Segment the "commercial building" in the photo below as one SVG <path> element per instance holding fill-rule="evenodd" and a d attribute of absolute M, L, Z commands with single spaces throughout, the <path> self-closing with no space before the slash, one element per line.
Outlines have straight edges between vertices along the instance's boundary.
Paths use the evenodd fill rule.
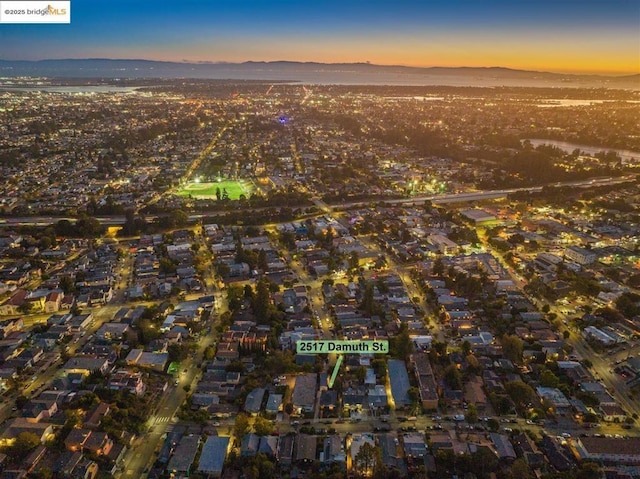
<path fill-rule="evenodd" d="M 583 265 L 588 265 L 593 263 L 597 260 L 597 255 L 592 251 L 581 248 L 579 247 L 574 246 L 567 248 L 564 252 L 564 257 L 578 264 Z"/>
<path fill-rule="evenodd" d="M 421 401 L 424 408 L 427 409 L 436 409 L 438 406 L 438 400 L 437 385 L 427 353 L 418 353 L 413 355 L 412 354 L 412 359 L 416 376 L 418 380 Z"/>
<path fill-rule="evenodd" d="M 576 449 L 581 459 L 590 460 L 601 461 L 614 464 L 640 464 L 640 437 L 620 438 L 592 437 L 581 437 L 576 442 Z"/>
<path fill-rule="evenodd" d="M 472 221 L 477 224 L 489 222 L 497 220 L 496 216 L 483 210 L 477 209 L 469 209 L 461 212 L 461 215 Z"/>

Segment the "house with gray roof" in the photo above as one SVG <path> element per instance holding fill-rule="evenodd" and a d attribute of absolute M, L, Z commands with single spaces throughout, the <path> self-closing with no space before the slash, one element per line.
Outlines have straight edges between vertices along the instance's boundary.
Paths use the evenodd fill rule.
<path fill-rule="evenodd" d="M 182 438 L 176 448 L 167 466 L 167 471 L 178 476 L 187 476 L 194 462 L 201 440 L 200 435 L 185 435 Z"/>
<path fill-rule="evenodd" d="M 514 460 L 517 456 L 508 436 L 503 434 L 495 433 L 491 433 L 490 438 L 492 442 L 497 455 L 499 459 L 503 459 Z"/>
<path fill-rule="evenodd" d="M 242 439 L 241 444 L 241 456 L 255 456 L 259 450 L 260 442 L 260 436 L 253 433 L 250 433 L 245 435 Z"/>
<path fill-rule="evenodd" d="M 209 436 L 204 445 L 200 457 L 197 469 L 197 472 L 202 474 L 208 478 L 217 478 L 221 476 L 226 456 L 230 438 L 229 437 L 213 436 Z"/>
<path fill-rule="evenodd" d="M 401 360 L 392 359 L 388 361 L 388 375 L 390 379 L 392 396 L 396 407 L 403 407 L 410 404 L 408 393 L 410 386 L 409 378 L 405 362 Z"/>
<path fill-rule="evenodd" d="M 292 398 L 293 405 L 295 409 L 299 413 L 303 411 L 308 412 L 313 411 L 315 402 L 317 386 L 317 375 L 314 373 L 307 374 L 298 376 L 297 375 Z"/>
<path fill-rule="evenodd" d="M 276 414 L 282 409 L 283 395 L 281 394 L 270 394 L 268 398 L 265 410 L 267 413 Z"/>
<path fill-rule="evenodd" d="M 262 388 L 254 388 L 247 396 L 245 400 L 244 411 L 252 415 L 256 415 L 260 412 L 266 391 L 266 389 Z"/>

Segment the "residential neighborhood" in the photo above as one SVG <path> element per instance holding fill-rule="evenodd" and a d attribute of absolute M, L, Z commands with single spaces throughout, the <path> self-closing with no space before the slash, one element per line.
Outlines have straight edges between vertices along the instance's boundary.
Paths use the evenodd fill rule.
<path fill-rule="evenodd" d="M 623 159 L 611 150 L 596 155 L 531 144 L 536 137 L 554 139 L 542 125 L 560 124 L 566 141 L 587 122 L 597 130 L 618 114 L 626 135 L 617 146 L 637 149 L 630 92 L 600 92 L 619 101 L 575 107 L 537 108 L 550 94 L 533 88 L 471 96 L 463 89 L 429 89 L 420 100 L 412 88 L 389 90 L 318 86 L 306 98 L 299 86 L 165 81 L 156 87 L 96 95 L 0 91 L 0 117 L 10 111 L 12 120 L 0 126 L 13 139 L 2 144 L 0 195 L 0 478 L 357 477 L 462 478 L 624 478 L 640 476 L 640 308 L 638 159 Z M 297 345 L 320 340 L 388 343 L 388 353 L 304 354 Z M 413 117 L 435 131 L 429 141 L 412 131 Z M 499 138 L 487 138 L 478 111 L 495 123 Z M 521 166 L 534 157 L 556 173 Z"/>

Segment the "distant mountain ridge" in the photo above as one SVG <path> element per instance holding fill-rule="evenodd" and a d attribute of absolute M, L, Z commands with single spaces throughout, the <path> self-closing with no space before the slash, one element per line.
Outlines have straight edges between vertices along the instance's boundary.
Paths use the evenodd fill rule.
<path fill-rule="evenodd" d="M 173 62 L 136 59 L 118 59 L 88 58 L 86 59 L 58 59 L 31 61 L 0 60 L 0 77 L 35 76 L 62 78 L 192 78 L 281 80 L 309 82 L 313 80 L 314 76 L 351 75 L 349 82 L 354 82 L 361 74 L 364 83 L 371 81 L 379 84 L 385 75 L 391 79 L 406 83 L 414 81 L 421 85 L 425 78 L 447 77 L 501 80 L 515 80 L 565 82 L 605 82 L 614 86 L 618 83 L 637 83 L 640 88 L 640 74 L 620 76 L 586 75 L 520 70 L 501 67 L 416 67 L 396 65 L 380 65 L 368 63 L 331 63 L 280 61 L 250 61 L 239 63 L 215 62 Z M 320 83 L 328 83 L 327 78 Z"/>
<path fill-rule="evenodd" d="M 540 75 L 549 76 L 556 78 L 567 77 L 590 77 L 616 79 L 640 78 L 640 74 L 616 76 L 610 75 L 582 74 L 569 74 L 552 72 L 528 70 L 523 70 L 497 66 L 485 67 L 470 67 L 466 66 L 454 67 L 443 67 L 439 66 L 427 67 L 417 67 L 398 65 L 380 65 L 363 62 L 339 63 L 302 62 L 284 61 L 273 61 L 269 62 L 259 61 L 248 61 L 241 63 L 226 63 L 232 65 L 249 65 L 253 66 L 257 65 L 274 66 L 295 66 L 332 67 L 336 68 L 341 67 L 351 67 L 364 70 L 373 69 L 395 70 L 413 73 L 448 74 L 458 74 L 462 73 L 475 74 L 484 74 L 488 73 L 497 75 L 518 76 Z"/>

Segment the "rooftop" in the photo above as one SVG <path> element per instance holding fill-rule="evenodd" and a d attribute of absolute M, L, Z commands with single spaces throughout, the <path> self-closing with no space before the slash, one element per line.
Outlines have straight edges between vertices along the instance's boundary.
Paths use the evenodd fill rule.
<path fill-rule="evenodd" d="M 198 466 L 197 471 L 200 472 L 212 474 L 218 474 L 222 472 L 223 467 L 230 439 L 229 437 L 209 436 L 206 441 L 203 447 Z"/>

